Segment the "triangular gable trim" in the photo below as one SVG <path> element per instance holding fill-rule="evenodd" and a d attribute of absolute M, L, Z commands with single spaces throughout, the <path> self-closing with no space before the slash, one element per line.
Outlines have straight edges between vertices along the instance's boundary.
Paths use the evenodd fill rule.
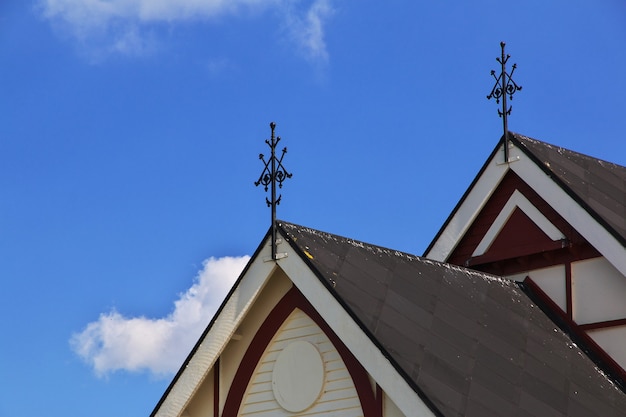
<path fill-rule="evenodd" d="M 528 216 L 551 240 L 555 241 L 566 238 L 562 232 L 551 223 L 523 194 L 519 190 L 515 190 L 488 230 L 485 234 L 473 253 L 472 257 L 480 256 L 486 253 L 515 210 L 518 208 Z"/>
<path fill-rule="evenodd" d="M 515 162 L 500 165 L 498 157 L 503 145 L 502 140 L 498 145 L 446 222 L 423 256 L 438 261 L 445 262 L 497 187 L 503 177 L 509 169 L 515 173 L 525 182 L 565 220 L 571 225 L 618 270 L 626 276 L 626 250 L 610 231 L 573 198 L 570 193 L 546 173 L 523 146 L 519 146 L 512 140 L 509 147 L 509 154 Z"/>

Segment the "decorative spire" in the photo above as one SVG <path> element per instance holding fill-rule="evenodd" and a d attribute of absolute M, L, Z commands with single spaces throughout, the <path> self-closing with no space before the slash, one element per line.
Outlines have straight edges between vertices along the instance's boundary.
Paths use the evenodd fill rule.
<path fill-rule="evenodd" d="M 494 69 L 490 72 L 496 81 L 494 86 L 486 99 L 496 98 L 496 103 L 500 104 L 500 100 L 502 100 L 502 110 L 498 109 L 498 115 L 503 119 L 504 139 L 504 158 L 506 163 L 509 163 L 508 152 L 508 125 L 507 116 L 511 114 L 512 106 L 507 107 L 507 94 L 512 101 L 514 93 L 522 89 L 522 87 L 516 84 L 512 77 L 516 67 L 514 63 L 510 74 L 506 72 L 506 64 L 511 55 L 505 55 L 505 43 L 501 41 L 501 57 L 496 59 L 501 65 L 501 71 L 497 78 Z"/>
<path fill-rule="evenodd" d="M 254 186 L 263 185 L 266 192 L 271 188 L 271 200 L 266 197 L 267 206 L 271 208 L 271 216 L 272 238 L 271 242 L 272 260 L 277 260 L 277 243 L 276 206 L 280 203 L 282 195 L 280 195 L 276 199 L 276 183 L 280 189 L 283 183 L 287 178 L 291 178 L 292 174 L 286 171 L 282 163 L 283 158 L 288 148 L 283 148 L 280 158 L 277 158 L 275 152 L 277 146 L 281 139 L 280 137 L 275 137 L 275 131 L 276 123 L 270 122 L 271 134 L 271 139 L 264 142 L 270 147 L 271 152 L 271 156 L 266 163 L 263 153 L 259 155 L 259 159 L 265 164 L 264 169 Z"/>

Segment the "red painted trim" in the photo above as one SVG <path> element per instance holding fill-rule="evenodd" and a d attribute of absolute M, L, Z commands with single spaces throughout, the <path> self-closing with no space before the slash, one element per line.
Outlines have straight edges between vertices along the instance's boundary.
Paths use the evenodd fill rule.
<path fill-rule="evenodd" d="M 213 416 L 218 417 L 219 415 L 220 381 L 220 357 L 218 357 L 214 366 L 214 399 Z"/>
<path fill-rule="evenodd" d="M 566 296 L 566 312 L 569 320 L 573 320 L 573 300 L 572 277 L 572 267 L 571 262 L 566 262 L 564 266 L 565 266 L 565 274 Z"/>
<path fill-rule="evenodd" d="M 250 380 L 258 362 L 272 339 L 280 327 L 294 309 L 299 308 L 306 314 L 321 328 L 337 350 L 353 380 L 362 408 L 365 417 L 382 417 L 382 416 L 365 370 L 343 343 L 296 287 L 292 287 L 283 297 L 269 314 L 257 332 L 242 359 L 237 370 L 232 384 L 227 395 L 222 417 L 236 417 Z"/>
<path fill-rule="evenodd" d="M 590 330 L 604 329 L 609 328 L 621 326 L 626 326 L 626 318 L 622 318 L 624 319 L 619 319 L 599 322 L 580 325 L 580 328 L 587 331 Z"/>
<path fill-rule="evenodd" d="M 516 258 L 529 255 L 533 255 L 539 253 L 548 252 L 561 249 L 565 246 L 564 241 L 558 241 L 544 242 L 529 244 L 525 248 L 517 247 L 518 251 L 516 252 L 511 252 L 510 250 L 497 252 L 493 251 L 487 254 L 469 258 L 465 263 L 465 266 L 472 267 L 470 266 L 486 264 L 493 262 Z"/>
<path fill-rule="evenodd" d="M 600 256 L 599 252 L 594 248 L 523 180 L 513 172 L 509 171 L 491 195 L 476 218 L 472 221 L 464 235 L 458 240 L 456 248 L 449 254 L 447 262 L 498 275 L 510 275 L 522 272 Z M 515 190 L 521 193 L 556 227 L 565 235 L 566 239 L 562 241 L 550 241 L 546 236 L 530 233 L 539 229 L 533 226 L 531 231 L 524 222 L 525 216 L 517 216 L 517 224 L 514 218 L 517 209 L 492 243 L 492 247 L 484 254 L 476 257 L 471 256 Z M 513 245 L 502 241 L 506 234 L 506 230 L 516 230 L 514 235 L 528 233 L 527 237 Z"/>
<path fill-rule="evenodd" d="M 377 384 L 376 385 L 376 396 L 377 406 L 378 412 L 380 416 L 383 416 L 384 408 L 383 397 L 384 399 L 383 391 L 381 387 Z"/>
<path fill-rule="evenodd" d="M 590 358 L 620 386 L 622 390 L 626 389 L 626 371 L 591 338 L 582 327 L 577 324 L 572 320 L 568 316 L 529 276 L 522 282 L 529 291 L 532 299 L 570 336 Z"/>

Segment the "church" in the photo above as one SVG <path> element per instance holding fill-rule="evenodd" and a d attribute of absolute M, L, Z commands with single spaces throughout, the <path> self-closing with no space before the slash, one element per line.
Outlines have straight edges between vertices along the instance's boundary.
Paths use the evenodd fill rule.
<path fill-rule="evenodd" d="M 626 168 L 505 130 L 505 133 L 422 257 L 275 219 L 252 258 L 150 415 L 158 417 L 315 416 L 363 417 L 456 416 L 626 416 Z"/>

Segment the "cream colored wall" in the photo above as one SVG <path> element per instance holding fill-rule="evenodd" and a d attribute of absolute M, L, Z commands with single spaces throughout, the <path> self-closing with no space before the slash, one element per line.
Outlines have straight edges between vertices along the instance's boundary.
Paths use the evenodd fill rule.
<path fill-rule="evenodd" d="M 193 399 L 181 417 L 213 416 L 213 408 L 214 390 L 213 388 L 214 374 L 213 370 L 211 370 L 194 396 Z"/>
<path fill-rule="evenodd" d="M 384 417 L 406 417 L 389 397 L 385 394 L 384 393 L 383 402 L 383 411 Z"/>
<path fill-rule="evenodd" d="M 626 369 L 626 326 L 618 326 L 616 327 L 588 331 L 588 335 L 600 346 L 624 369 Z"/>
<path fill-rule="evenodd" d="M 264 320 L 278 302 L 293 285 L 280 268 L 276 270 L 272 276 L 245 318 L 242 324 L 237 330 L 234 337 L 225 348 L 220 357 L 220 413 L 223 408 L 227 393 L 240 363 L 253 338 Z M 214 378 L 212 369 L 207 375 L 187 406 L 185 411 L 189 417 L 215 417 L 213 413 L 213 395 L 214 389 L 213 384 Z"/>
<path fill-rule="evenodd" d="M 521 282 L 528 276 L 564 311 L 566 311 L 567 305 L 565 267 L 563 264 L 526 272 L 507 277 L 510 279 Z"/>
<path fill-rule="evenodd" d="M 603 257 L 586 260 L 572 263 L 573 319 L 579 324 L 584 324 L 626 318 L 626 278 Z"/>
<path fill-rule="evenodd" d="M 624 319 L 626 314 L 626 278 L 603 257 L 572 263 L 572 283 L 574 319 L 576 323 L 581 324 Z M 588 331 L 588 335 L 614 359 L 622 368 L 626 370 L 626 326 L 616 326 L 612 327 Z"/>

